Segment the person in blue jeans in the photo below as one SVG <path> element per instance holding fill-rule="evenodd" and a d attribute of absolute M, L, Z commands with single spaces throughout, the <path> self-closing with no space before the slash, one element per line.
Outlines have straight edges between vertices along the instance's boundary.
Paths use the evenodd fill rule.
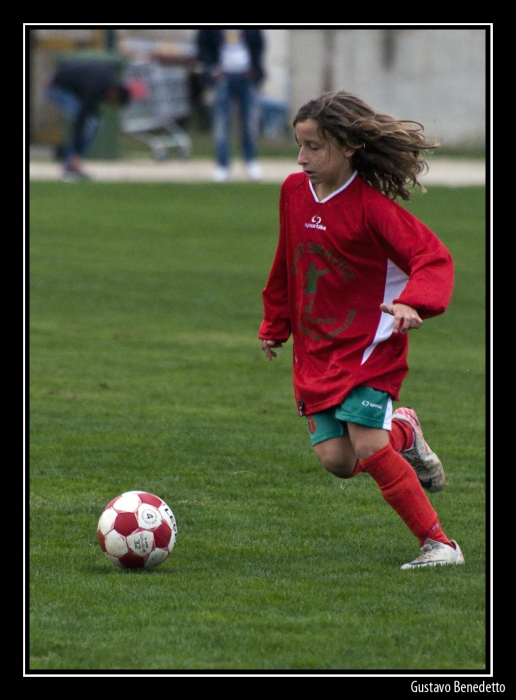
<path fill-rule="evenodd" d="M 242 154 L 249 177 L 254 180 L 259 180 L 262 174 L 261 169 L 256 160 L 259 122 L 259 108 L 256 90 L 265 77 L 262 63 L 264 48 L 263 31 L 255 29 L 200 29 L 197 35 L 197 45 L 198 57 L 203 66 L 203 87 L 213 88 L 214 92 L 212 108 L 212 125 L 217 167 L 213 174 L 213 179 L 218 182 L 225 182 L 230 176 L 232 108 L 234 103 L 238 104 Z"/>
<path fill-rule="evenodd" d="M 70 124 L 70 132 L 61 154 L 63 162 L 63 179 L 73 181 L 89 179 L 88 175 L 83 171 L 82 162 L 97 134 L 100 123 L 100 105 L 104 103 L 116 108 L 120 108 L 128 104 L 131 98 L 129 89 L 123 85 L 111 67 L 99 61 L 87 60 L 65 62 L 54 74 L 46 89 L 46 96 L 57 108 L 61 114 Z"/>

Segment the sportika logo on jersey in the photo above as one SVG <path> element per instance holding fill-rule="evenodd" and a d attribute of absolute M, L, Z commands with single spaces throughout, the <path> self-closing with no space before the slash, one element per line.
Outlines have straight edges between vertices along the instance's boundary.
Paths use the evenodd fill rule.
<path fill-rule="evenodd" d="M 306 228 L 313 228 L 322 230 L 326 230 L 326 227 L 320 223 L 322 220 L 320 216 L 314 215 L 312 218 L 311 223 L 306 223 L 304 224 Z"/>

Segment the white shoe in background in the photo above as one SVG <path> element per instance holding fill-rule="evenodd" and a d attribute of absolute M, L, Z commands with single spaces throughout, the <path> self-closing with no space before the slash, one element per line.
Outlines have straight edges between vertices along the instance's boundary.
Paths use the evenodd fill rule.
<path fill-rule="evenodd" d="M 221 166 L 217 166 L 213 174 L 213 182 L 226 182 L 229 178 L 229 168 Z"/>
<path fill-rule="evenodd" d="M 261 180 L 263 175 L 262 170 L 259 164 L 255 161 L 249 161 L 246 165 L 247 172 L 250 179 L 256 181 Z"/>

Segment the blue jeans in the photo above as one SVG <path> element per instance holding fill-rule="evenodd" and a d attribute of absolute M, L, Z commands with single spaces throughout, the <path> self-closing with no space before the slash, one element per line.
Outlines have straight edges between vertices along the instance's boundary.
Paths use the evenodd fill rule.
<path fill-rule="evenodd" d="M 213 124 L 213 135 L 215 144 L 217 164 L 223 167 L 228 167 L 230 159 L 232 106 L 235 101 L 238 105 L 240 123 L 241 143 L 243 159 L 247 162 L 256 159 L 259 115 L 258 103 L 255 87 L 246 77 L 238 74 L 230 75 L 221 78 L 216 82 L 214 100 L 212 108 Z"/>
<path fill-rule="evenodd" d="M 48 99 L 52 101 L 57 107 L 64 118 L 70 122 L 70 132 L 65 145 L 64 158 L 64 163 L 65 167 L 70 164 L 71 156 L 74 154 L 84 157 L 92 143 L 97 133 L 100 122 L 100 117 L 95 115 L 87 115 L 84 119 L 78 141 L 74 144 L 74 124 L 78 118 L 83 106 L 81 101 L 76 95 L 57 86 L 52 85 L 47 88 L 46 94 Z"/>

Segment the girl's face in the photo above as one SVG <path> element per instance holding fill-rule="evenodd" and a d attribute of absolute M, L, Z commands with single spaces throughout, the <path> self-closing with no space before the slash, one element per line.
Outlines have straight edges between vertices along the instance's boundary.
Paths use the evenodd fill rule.
<path fill-rule="evenodd" d="M 299 155 L 297 161 L 310 180 L 319 199 L 323 199 L 344 185 L 354 173 L 350 159 L 354 153 L 354 149 L 341 149 L 334 142 L 322 137 L 319 132 L 317 122 L 311 118 L 303 122 L 297 122 L 295 129 L 296 139 L 300 148 Z"/>

